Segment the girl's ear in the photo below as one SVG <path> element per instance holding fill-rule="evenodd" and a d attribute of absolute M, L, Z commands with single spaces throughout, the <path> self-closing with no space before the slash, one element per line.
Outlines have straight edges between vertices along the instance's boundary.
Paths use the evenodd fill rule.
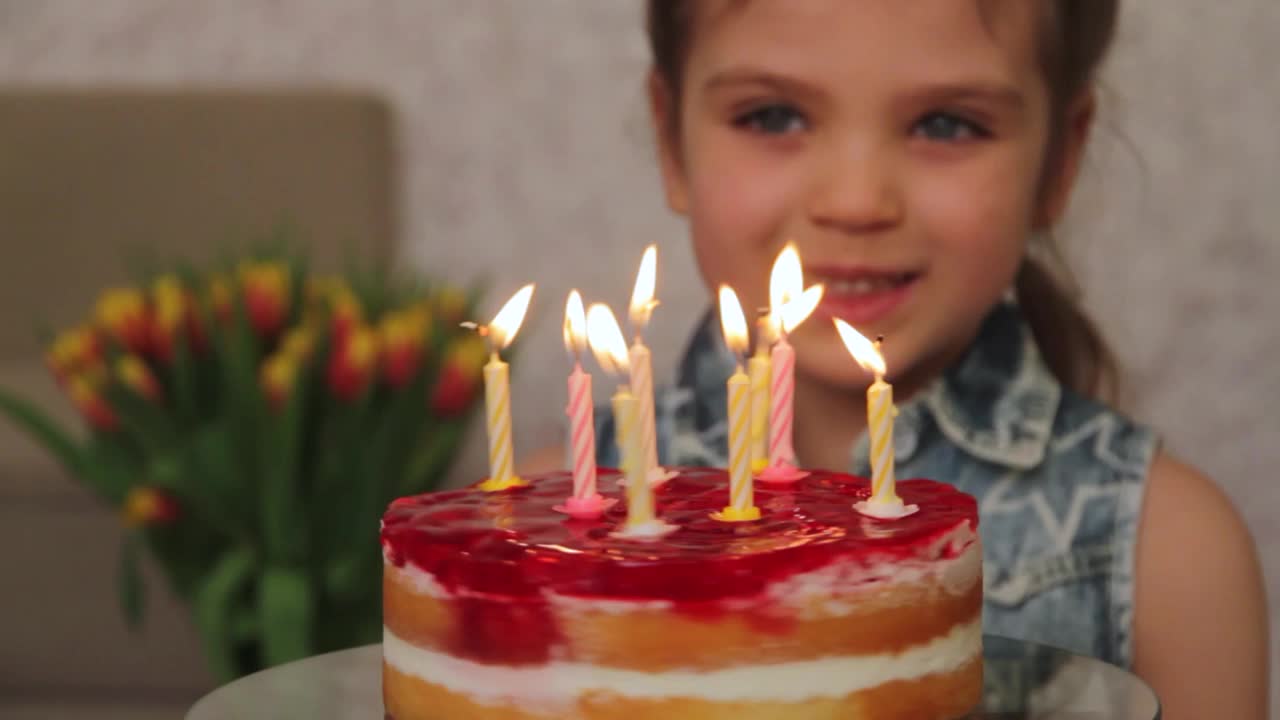
<path fill-rule="evenodd" d="M 1057 224 L 1066 212 L 1093 125 L 1096 111 L 1096 95 L 1091 89 L 1080 94 L 1068 107 L 1057 148 L 1051 148 L 1035 224 L 1037 230 L 1042 230 Z"/>
<path fill-rule="evenodd" d="M 687 214 L 687 186 L 684 171 L 679 134 L 680 119 L 676 116 L 677 105 L 667 84 L 656 71 L 650 71 L 647 82 L 651 114 L 655 135 L 658 159 L 668 206 L 673 211 L 682 215 Z"/>

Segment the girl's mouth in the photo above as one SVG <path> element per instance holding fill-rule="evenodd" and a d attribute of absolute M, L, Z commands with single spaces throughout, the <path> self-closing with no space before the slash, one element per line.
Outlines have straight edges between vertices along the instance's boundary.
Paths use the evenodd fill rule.
<path fill-rule="evenodd" d="M 862 269 L 810 270 L 814 278 L 824 283 L 825 291 L 818 311 L 827 316 L 841 319 L 853 325 L 873 325 L 884 319 L 909 298 L 924 273 L 917 271 L 886 271 Z"/>

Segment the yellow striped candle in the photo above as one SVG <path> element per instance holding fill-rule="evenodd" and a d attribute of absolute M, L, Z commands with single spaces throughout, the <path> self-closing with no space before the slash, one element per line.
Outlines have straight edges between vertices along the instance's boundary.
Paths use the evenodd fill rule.
<path fill-rule="evenodd" d="M 490 473 L 489 477 L 480 487 L 487 491 L 497 491 L 520 485 L 522 481 L 514 473 L 511 432 L 509 366 L 494 353 L 484 368 L 486 411 Z"/>
<path fill-rule="evenodd" d="M 895 411 L 892 386 L 884 381 L 882 376 L 878 375 L 867 391 L 867 414 L 871 453 L 872 477 L 872 501 L 876 503 L 900 504 L 901 500 L 896 496 L 893 438 L 893 428 Z"/>
<path fill-rule="evenodd" d="M 730 427 L 729 441 L 730 461 L 730 505 L 726 512 L 744 518 L 753 514 L 758 517 L 760 512 L 754 505 L 754 499 L 750 453 L 748 444 L 751 402 L 749 389 L 750 381 L 739 365 L 738 371 L 728 380 L 728 407 Z"/>
<path fill-rule="evenodd" d="M 727 382 L 729 430 L 728 446 L 729 452 L 730 504 L 720 512 L 712 515 L 716 519 L 729 522 L 749 521 L 761 518 L 760 511 L 754 504 L 753 478 L 751 464 L 750 440 L 751 410 L 750 380 L 739 361 L 735 372 Z M 746 321 L 736 294 L 726 286 L 721 286 L 719 294 L 721 318 L 726 344 L 738 356 L 746 352 L 747 340 Z"/>
<path fill-rule="evenodd" d="M 534 286 L 530 284 L 518 291 L 501 309 L 490 324 L 481 328 L 481 332 L 488 338 L 491 350 L 491 359 L 484 369 L 486 408 L 486 426 L 488 437 L 490 476 L 478 487 L 485 491 L 499 491 L 525 484 L 514 472 L 509 373 L 509 365 L 499 357 L 499 352 L 510 344 L 522 324 L 534 291 Z"/>
<path fill-rule="evenodd" d="M 860 366 L 874 374 L 874 381 L 867 390 L 867 421 L 871 452 L 872 478 L 872 490 L 870 499 L 855 504 L 855 508 L 863 514 L 880 519 L 892 519 L 909 515 L 918 509 L 916 505 L 906 505 L 896 492 L 893 438 L 893 423 L 897 412 L 893 402 L 892 386 L 883 379 L 887 369 L 878 341 L 874 344 L 842 320 L 834 319 L 836 329 L 847 349 Z"/>

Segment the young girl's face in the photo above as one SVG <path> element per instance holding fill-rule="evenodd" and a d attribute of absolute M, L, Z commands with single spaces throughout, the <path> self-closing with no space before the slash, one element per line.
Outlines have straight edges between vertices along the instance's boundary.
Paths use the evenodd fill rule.
<path fill-rule="evenodd" d="M 842 347 L 829 318 L 841 317 L 868 336 L 882 335 L 891 377 L 904 379 L 934 372 L 964 349 L 983 318 L 1012 282 L 1034 221 L 1043 214 L 1042 170 L 1049 133 L 1049 98 L 1036 53 L 1040 4 L 1018 0 L 990 3 L 942 0 L 727 0 L 698 3 L 674 133 L 665 133 L 661 154 L 669 203 L 688 217 L 701 272 L 710 288 L 725 282 L 737 290 L 746 309 L 766 306 L 772 261 L 788 240 L 797 244 L 806 269 L 806 284 L 825 282 L 826 297 L 818 312 L 793 335 L 800 371 L 825 383 L 854 386 L 868 381 Z M 655 89 L 657 122 L 673 107 Z"/>

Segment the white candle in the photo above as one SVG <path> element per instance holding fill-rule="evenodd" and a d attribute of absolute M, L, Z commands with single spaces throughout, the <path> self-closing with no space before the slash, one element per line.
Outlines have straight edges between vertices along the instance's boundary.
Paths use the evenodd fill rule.
<path fill-rule="evenodd" d="M 624 468 L 627 481 L 626 493 L 627 501 L 627 517 L 625 530 L 633 530 L 650 526 L 655 521 L 654 504 L 654 494 L 646 479 L 646 471 L 639 433 L 633 430 L 627 433 L 627 459 Z M 640 410 L 640 403 L 625 385 L 619 388 L 613 399 L 613 406 L 619 418 L 626 418 L 622 421 L 633 429 L 636 425 Z"/>
<path fill-rule="evenodd" d="M 629 351 L 629 371 L 631 388 L 638 404 L 637 413 L 637 430 L 640 434 L 640 444 L 646 477 L 649 483 L 656 486 L 672 477 L 659 466 L 657 447 L 655 408 L 655 389 L 653 379 L 651 351 L 645 346 L 642 336 L 658 303 L 655 299 L 657 252 L 656 246 L 650 245 L 643 254 L 633 290 L 629 310 L 629 316 L 635 340 Z"/>
<path fill-rule="evenodd" d="M 644 461 L 645 476 L 658 467 L 656 444 L 656 425 L 654 409 L 654 389 L 652 377 L 651 354 L 638 335 L 629 352 L 629 368 L 630 384 L 637 403 L 637 429 L 640 435 L 641 454 Z"/>
<path fill-rule="evenodd" d="M 626 476 L 627 517 L 623 526 L 616 534 L 625 537 L 641 539 L 660 537 L 675 528 L 656 518 L 654 490 L 647 478 L 647 471 L 639 424 L 640 402 L 626 384 L 620 384 L 612 399 L 618 439 L 623 452 L 623 469 Z M 605 305 L 593 304 L 587 312 L 588 337 L 591 348 L 600 364 L 610 373 L 620 375 L 627 371 L 629 355 L 621 331 L 611 311 Z"/>

